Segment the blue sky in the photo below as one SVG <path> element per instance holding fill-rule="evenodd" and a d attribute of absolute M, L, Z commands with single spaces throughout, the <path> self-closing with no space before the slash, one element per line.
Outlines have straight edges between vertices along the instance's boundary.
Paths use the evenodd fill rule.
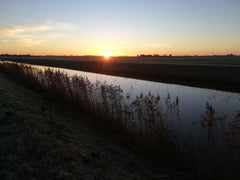
<path fill-rule="evenodd" d="M 227 54 L 229 53 L 240 54 L 240 0 L 234 0 L 142 0 L 123 0 L 119 1 L 111 0 L 48 0 L 35 1 L 31 0 L 0 0 L 0 53 L 33 54 L 67 54 L 82 55 L 87 54 L 100 55 L 106 53 L 113 55 L 136 55 L 141 53 L 150 54 L 168 54 L 183 55 L 188 54 L 193 55 L 197 54 L 201 55 L 206 54 Z"/>

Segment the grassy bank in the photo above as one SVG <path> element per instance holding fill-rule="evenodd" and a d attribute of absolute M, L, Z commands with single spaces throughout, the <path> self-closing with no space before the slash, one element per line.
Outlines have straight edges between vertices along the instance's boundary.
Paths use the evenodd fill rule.
<path fill-rule="evenodd" d="M 163 82 L 169 83 L 178 84 L 215 89 L 226 90 L 224 91 L 240 92 L 240 56 L 208 56 L 204 57 L 199 56 L 189 57 L 188 56 L 184 57 L 112 57 L 106 61 L 103 57 L 85 56 L 69 57 L 65 56 L 61 57 L 54 56 L 38 57 L 33 56 L 27 57 L 8 56 L 2 58 L 2 59 L 39 65 L 68 68 L 72 69 L 92 72 L 127 77 Z"/>

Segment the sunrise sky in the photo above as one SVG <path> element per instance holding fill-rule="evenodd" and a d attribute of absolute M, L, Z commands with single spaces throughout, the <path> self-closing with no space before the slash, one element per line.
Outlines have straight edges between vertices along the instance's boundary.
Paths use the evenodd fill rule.
<path fill-rule="evenodd" d="M 44 55 L 123 55 L 134 56 L 140 54 L 153 54 L 194 55 L 233 54 L 240 55 L 240 0 L 39 0 L 0 0 L 0 54 L 21 54 Z"/>

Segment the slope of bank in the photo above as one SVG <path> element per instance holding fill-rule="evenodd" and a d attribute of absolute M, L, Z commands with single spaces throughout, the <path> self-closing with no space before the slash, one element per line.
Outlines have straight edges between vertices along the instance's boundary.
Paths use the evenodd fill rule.
<path fill-rule="evenodd" d="M 0 73 L 0 162 L 0 179 L 95 179 L 147 179 L 151 178 L 158 179 L 176 179 L 176 172 L 172 174 L 173 171 L 163 167 L 153 166 L 150 161 L 146 161 L 117 144 L 109 140 L 99 132 L 91 130 L 88 125 L 80 121 L 89 118 L 96 118 L 89 115 L 84 115 L 76 117 L 71 117 L 51 106 L 51 103 L 46 100 L 42 96 L 27 89 Z M 182 176 L 177 175 L 179 179 Z"/>
<path fill-rule="evenodd" d="M 35 56 L 25 57 L 14 57 L 8 56 L 6 57 L 2 57 L 2 60 L 8 60 L 18 62 L 22 62 L 31 64 L 48 66 L 65 68 L 90 72 L 133 78 L 176 84 L 213 89 L 235 92 L 240 92 L 240 57 L 236 56 L 230 57 L 232 56 L 200 57 L 113 57 L 109 60 L 105 60 L 101 57 L 90 56 L 68 57 L 61 57 L 55 56 L 51 57 L 39 57 Z"/>

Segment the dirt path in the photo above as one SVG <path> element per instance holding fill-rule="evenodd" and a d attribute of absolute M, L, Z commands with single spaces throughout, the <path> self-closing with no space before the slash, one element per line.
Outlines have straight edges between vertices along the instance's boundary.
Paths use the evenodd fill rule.
<path fill-rule="evenodd" d="M 83 116 L 78 118 L 67 117 L 61 112 L 53 108 L 49 110 L 48 102 L 41 96 L 21 86 L 0 73 L 0 167 L 0 179 L 171 179 L 176 179 L 167 169 L 154 167 L 151 163 L 143 161 L 143 160 L 125 149 L 103 137 L 100 133 L 93 131 L 85 126 L 79 119 L 84 118 L 92 118 Z"/>

